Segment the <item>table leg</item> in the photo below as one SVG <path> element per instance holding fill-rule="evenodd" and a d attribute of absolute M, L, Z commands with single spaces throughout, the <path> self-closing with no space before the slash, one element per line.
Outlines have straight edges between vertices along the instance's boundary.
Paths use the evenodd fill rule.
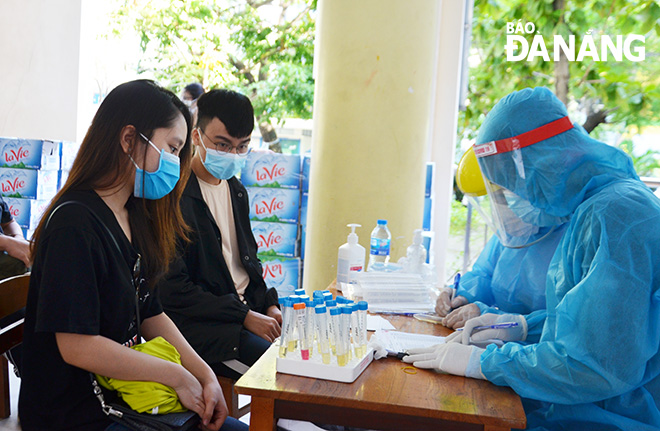
<path fill-rule="evenodd" d="M 251 398 L 250 423 L 250 431 L 276 431 L 276 420 L 274 416 L 274 398 L 263 398 L 252 395 Z"/>

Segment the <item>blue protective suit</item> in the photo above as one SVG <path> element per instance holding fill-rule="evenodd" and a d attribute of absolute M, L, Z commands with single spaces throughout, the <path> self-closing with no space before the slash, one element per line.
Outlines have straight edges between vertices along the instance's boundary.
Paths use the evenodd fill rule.
<path fill-rule="evenodd" d="M 491 344 L 481 356 L 481 369 L 486 378 L 495 384 L 510 386 L 522 397 L 528 418 L 528 430 L 660 430 L 660 200 L 638 179 L 629 157 L 617 149 L 592 139 L 577 126 L 566 132 L 519 150 L 525 167 L 524 176 L 516 175 L 511 154 L 497 154 L 479 159 L 489 179 L 527 199 L 535 206 L 557 216 L 572 216 L 550 265 L 546 282 L 547 317 L 538 343 L 526 345 L 507 343 L 501 349 Z M 535 88 L 513 93 L 500 101 L 488 115 L 477 139 L 477 144 L 518 135 L 566 115 L 565 106 L 546 88 Z"/>
<path fill-rule="evenodd" d="M 466 273 L 460 280 L 457 295 L 461 295 L 479 307 L 481 313 L 507 313 L 526 314 L 530 330 L 527 337 L 527 341 L 538 341 L 543 323 L 546 316 L 545 283 L 547 270 L 559 242 L 565 232 L 566 224 L 558 227 L 539 242 L 528 247 L 516 249 L 504 247 L 496 235 L 492 236 L 480 254 L 471 271 Z"/>

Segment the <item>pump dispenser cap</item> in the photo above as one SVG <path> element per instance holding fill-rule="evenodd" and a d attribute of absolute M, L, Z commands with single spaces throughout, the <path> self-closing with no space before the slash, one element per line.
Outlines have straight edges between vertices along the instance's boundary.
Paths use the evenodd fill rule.
<path fill-rule="evenodd" d="M 347 227 L 351 228 L 351 232 L 348 236 L 348 243 L 351 244 L 357 244 L 358 242 L 358 236 L 355 232 L 356 227 L 361 227 L 361 225 L 359 224 L 348 224 Z"/>

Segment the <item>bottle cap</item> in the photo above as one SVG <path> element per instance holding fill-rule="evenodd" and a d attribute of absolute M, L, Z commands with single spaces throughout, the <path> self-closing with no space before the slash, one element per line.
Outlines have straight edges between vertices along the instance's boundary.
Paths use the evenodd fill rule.
<path fill-rule="evenodd" d="M 356 312 L 358 311 L 358 307 L 356 303 L 352 302 L 352 303 L 346 305 L 351 308 L 351 312 Z"/>
<path fill-rule="evenodd" d="M 302 301 L 301 297 L 298 295 L 290 295 L 289 298 L 292 304 L 294 304 Z"/>
<path fill-rule="evenodd" d="M 341 309 L 337 307 L 331 307 L 330 309 L 329 307 L 329 312 L 332 316 L 341 314 Z"/>
<path fill-rule="evenodd" d="M 306 293 L 307 292 L 303 289 L 295 289 L 294 292 L 295 295 L 305 295 Z"/>
<path fill-rule="evenodd" d="M 305 302 L 309 300 L 310 299 L 309 295 L 303 294 L 304 295 L 299 295 L 299 296 L 302 300 L 302 302 Z"/>
<path fill-rule="evenodd" d="M 387 224 L 387 220 L 385 219 L 378 219 L 377 224 L 381 225 L 385 225 Z"/>
<path fill-rule="evenodd" d="M 334 300 L 327 300 L 326 302 L 326 306 L 329 307 L 335 307 L 337 306 L 337 302 Z"/>
<path fill-rule="evenodd" d="M 318 290 L 314 290 L 313 293 L 312 297 L 315 298 L 323 298 L 323 291 Z"/>
<path fill-rule="evenodd" d="M 344 305 L 340 307 L 337 308 L 340 308 L 342 313 L 345 314 L 352 314 L 352 310 L 350 306 L 346 305 Z"/>
<path fill-rule="evenodd" d="M 360 301 L 357 303 L 358 309 L 359 310 L 366 310 L 368 309 L 368 305 L 367 301 Z"/>
<path fill-rule="evenodd" d="M 323 305 L 324 305 L 324 302 L 322 298 L 314 298 L 313 301 L 314 306 Z"/>
<path fill-rule="evenodd" d="M 296 310 L 305 309 L 305 304 L 301 302 L 300 302 L 293 304 L 293 308 Z"/>
<path fill-rule="evenodd" d="M 326 313 L 326 306 L 324 305 L 319 305 L 315 307 L 315 310 L 316 314 L 322 314 Z"/>

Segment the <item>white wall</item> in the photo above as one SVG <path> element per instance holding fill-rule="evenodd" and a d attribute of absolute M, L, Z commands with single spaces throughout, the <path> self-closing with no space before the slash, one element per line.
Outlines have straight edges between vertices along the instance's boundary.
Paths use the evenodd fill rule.
<path fill-rule="evenodd" d="M 76 136 L 81 0 L 1 0 L 0 8 L 0 136 L 12 136 L 25 138 L 75 140 Z"/>

